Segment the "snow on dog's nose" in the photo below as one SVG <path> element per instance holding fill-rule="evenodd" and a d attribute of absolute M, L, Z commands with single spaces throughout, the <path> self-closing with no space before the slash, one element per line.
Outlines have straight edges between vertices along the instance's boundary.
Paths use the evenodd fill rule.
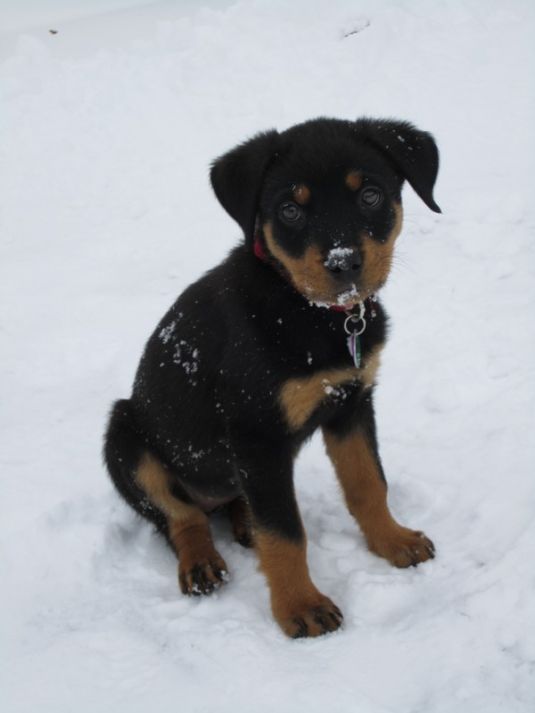
<path fill-rule="evenodd" d="M 329 250 L 324 265 L 332 274 L 336 279 L 347 280 L 351 280 L 355 279 L 361 268 L 362 264 L 362 259 L 360 253 L 356 248 L 346 247 L 338 247 Z"/>

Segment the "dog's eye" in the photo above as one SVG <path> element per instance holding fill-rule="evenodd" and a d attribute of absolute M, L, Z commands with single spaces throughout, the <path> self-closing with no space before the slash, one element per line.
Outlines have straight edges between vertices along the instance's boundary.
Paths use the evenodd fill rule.
<path fill-rule="evenodd" d="M 303 216 L 303 212 L 301 208 L 296 204 L 292 202 L 284 202 L 279 208 L 279 216 L 284 223 L 291 224 L 295 224 Z"/>
<path fill-rule="evenodd" d="M 380 206 L 383 201 L 383 194 L 381 190 L 376 187 L 368 186 L 361 191 L 359 195 L 359 200 L 362 207 L 367 208 L 376 208 Z"/>

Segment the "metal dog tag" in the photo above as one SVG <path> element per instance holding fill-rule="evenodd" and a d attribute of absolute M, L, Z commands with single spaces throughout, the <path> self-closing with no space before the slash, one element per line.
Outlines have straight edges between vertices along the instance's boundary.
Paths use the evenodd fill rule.
<path fill-rule="evenodd" d="M 359 309 L 359 313 L 348 313 L 344 324 L 344 331 L 348 334 L 347 343 L 348 349 L 356 368 L 360 368 L 362 359 L 361 346 L 359 337 L 364 331 L 366 327 L 366 321 L 364 317 L 365 311 L 365 306 L 364 302 L 358 303 Z"/>

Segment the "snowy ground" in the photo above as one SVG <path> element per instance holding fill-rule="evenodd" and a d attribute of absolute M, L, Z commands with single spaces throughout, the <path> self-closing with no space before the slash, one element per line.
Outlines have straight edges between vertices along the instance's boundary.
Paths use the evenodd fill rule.
<path fill-rule="evenodd" d="M 2 0 L 3 28 L 0 38 L 1 351 L 2 587 L 2 711 L 156 711 L 322 713 L 524 713 L 535 710 L 535 577 L 534 326 L 535 218 L 533 204 L 534 51 L 535 7 L 532 2 L 317 1 L 217 3 L 36 2 L 26 15 L 15 1 Z M 444 215 L 436 217 L 406 189 L 406 221 L 394 272 L 383 298 L 394 322 L 378 389 L 379 433 L 394 511 L 402 522 L 426 530 L 438 546 L 437 560 L 403 572 L 368 553 L 342 502 L 320 440 L 312 440 L 297 464 L 297 488 L 309 539 L 309 560 L 315 581 L 346 613 L 343 631 L 317 640 L 286 641 L 270 617 L 267 590 L 252 553 L 233 543 L 226 522 L 215 519 L 217 543 L 232 571 L 232 582 L 210 599 L 190 600 L 178 594 L 175 560 L 161 540 L 118 499 L 104 472 L 99 455 L 105 415 L 113 398 L 127 395 L 144 341 L 170 303 L 189 282 L 223 257 L 239 236 L 211 194 L 207 179 L 208 161 L 254 131 L 322 115 L 352 118 L 362 114 L 399 116 L 435 133 L 443 156 L 436 196 Z"/>

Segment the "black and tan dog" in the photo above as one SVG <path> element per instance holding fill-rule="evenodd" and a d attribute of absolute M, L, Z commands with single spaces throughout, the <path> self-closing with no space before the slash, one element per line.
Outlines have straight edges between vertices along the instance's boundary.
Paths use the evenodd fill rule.
<path fill-rule="evenodd" d="M 386 334 L 386 316 L 375 294 L 388 277 L 394 245 L 402 227 L 401 188 L 406 179 L 429 208 L 440 213 L 432 194 L 438 168 L 438 153 L 433 137 L 404 122 L 362 119 L 355 122 L 320 118 L 279 132 L 263 132 L 216 160 L 211 171 L 212 186 L 223 207 L 240 225 L 246 238 L 227 259 L 185 290 L 159 324 L 146 347 L 135 380 L 132 397 L 115 403 L 106 435 L 105 458 L 114 483 L 126 500 L 163 532 L 179 558 L 179 585 L 186 594 L 208 594 L 226 579 L 226 565 L 212 542 L 207 512 L 226 505 L 238 542 L 254 545 L 270 587 L 273 615 L 289 636 L 315 636 L 339 628 L 343 617 L 339 609 L 313 585 L 306 562 L 306 540 L 294 493 L 292 465 L 302 443 L 320 426 L 350 512 L 357 519 L 371 551 L 399 567 L 413 566 L 434 556 L 433 543 L 421 533 L 399 525 L 387 508 L 387 488 L 378 453 L 372 399 L 376 373 Z"/>

